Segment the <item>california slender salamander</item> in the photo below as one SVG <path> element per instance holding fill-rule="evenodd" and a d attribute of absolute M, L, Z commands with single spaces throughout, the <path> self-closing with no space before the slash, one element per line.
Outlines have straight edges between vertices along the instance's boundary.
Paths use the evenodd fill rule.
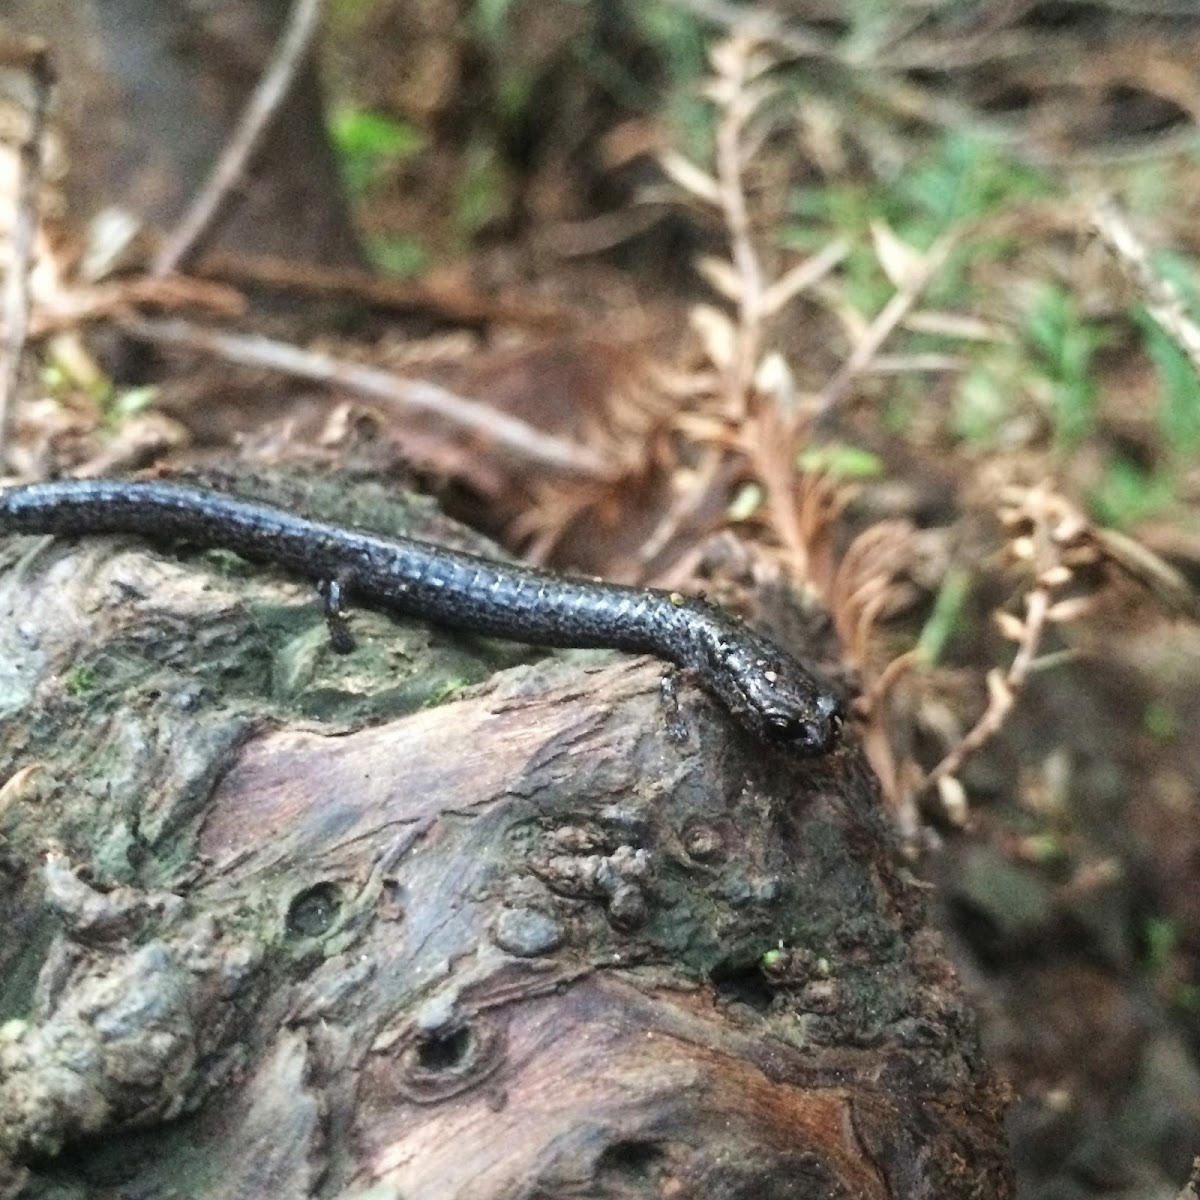
<path fill-rule="evenodd" d="M 826 753 L 837 744 L 842 722 L 841 705 L 791 655 L 706 601 L 670 592 L 578 579 L 484 558 L 406 538 L 389 538 L 299 517 L 278 508 L 195 487 L 153 482 L 65 481 L 16 487 L 0 493 L 0 533 L 93 534 L 120 533 L 231 550 L 248 559 L 271 563 L 329 585 L 334 605 L 340 592 L 398 613 L 485 635 L 546 646 L 608 648 L 657 656 L 686 668 L 749 731 L 809 757 Z"/>

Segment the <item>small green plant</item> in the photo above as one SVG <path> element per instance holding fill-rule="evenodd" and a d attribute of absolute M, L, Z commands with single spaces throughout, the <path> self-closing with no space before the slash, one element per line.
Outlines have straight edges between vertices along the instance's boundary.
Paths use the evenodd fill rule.
<path fill-rule="evenodd" d="M 97 683 L 98 675 L 94 665 L 86 665 L 75 668 L 67 675 L 64 685 L 68 694 L 75 697 L 81 697 L 93 691 Z"/>
<path fill-rule="evenodd" d="M 105 428 L 110 431 L 118 429 L 128 420 L 152 408 L 159 397 L 159 387 L 152 385 L 124 388 L 118 387 L 87 354 L 81 356 L 78 352 L 60 353 L 58 344 L 51 339 L 40 368 L 40 381 L 48 394 L 67 402 L 81 393 L 90 400 L 99 414 Z"/>
<path fill-rule="evenodd" d="M 958 386 L 952 409 L 952 425 L 955 435 L 969 445 L 983 449 L 991 449 L 1000 441 L 1017 412 L 1021 378 L 1026 366 L 1023 355 L 1014 347 L 1002 346 L 978 356 L 965 373 Z"/>
<path fill-rule="evenodd" d="M 1051 183 L 1044 175 L 1007 157 L 987 141 L 959 133 L 949 133 L 927 156 L 899 174 L 889 187 L 870 182 L 841 182 L 828 186 L 795 189 L 791 196 L 790 211 L 805 224 L 787 231 L 793 236 L 803 235 L 810 245 L 817 236 L 827 237 L 830 225 L 840 234 L 862 237 L 872 221 L 885 221 L 903 240 L 925 250 L 949 229 L 964 222 L 973 221 L 1028 198 L 1052 193 Z M 1010 244 L 1006 241 L 982 243 L 989 250 Z M 824 232 L 804 228 L 814 222 L 825 225 Z"/>
<path fill-rule="evenodd" d="M 424 134 L 414 126 L 368 109 L 346 108 L 335 113 L 330 122 L 330 134 L 337 152 L 343 179 L 352 197 L 361 197 L 397 166 L 415 158 L 425 151 L 427 144 Z"/>
<path fill-rule="evenodd" d="M 1110 458 L 1100 483 L 1090 491 L 1088 499 L 1092 513 L 1103 523 L 1118 528 L 1128 527 L 1170 508 L 1176 498 L 1176 485 L 1170 473 L 1163 471 L 1149 471 L 1120 455 Z"/>
<path fill-rule="evenodd" d="M 1144 339 L 1147 352 L 1155 367 L 1159 388 L 1158 425 L 1168 456 L 1177 461 L 1184 458 L 1192 458 L 1200 447 L 1200 378 L 1193 363 L 1151 318 L 1144 311 L 1135 314 L 1135 319 Z"/>
<path fill-rule="evenodd" d="M 854 248 L 842 266 L 847 298 L 861 313 L 875 313 L 895 290 L 881 268 L 870 237 L 871 223 L 883 223 L 903 242 L 922 252 L 947 233 L 1034 196 L 1050 194 L 1052 186 L 1044 175 L 1011 159 L 985 140 L 960 133 L 950 133 L 922 160 L 900 174 L 892 184 L 840 182 L 833 185 L 798 189 L 791 194 L 789 209 L 796 222 L 785 225 L 781 237 L 785 245 L 813 252 L 834 236 L 846 237 Z M 1002 257 L 1015 243 L 1014 237 L 980 234 L 962 239 L 927 291 L 926 298 L 931 305 L 951 305 L 965 301 L 969 268 L 975 263 Z M 922 340 L 913 338 L 910 348 L 921 348 Z"/>
<path fill-rule="evenodd" d="M 878 477 L 883 474 L 884 464 L 879 456 L 862 448 L 838 443 L 827 443 L 806 447 L 798 456 L 797 465 L 800 470 L 806 472 L 820 471 L 840 479 L 858 479 Z"/>
<path fill-rule="evenodd" d="M 971 572 L 960 566 L 950 566 L 943 579 L 931 613 L 923 627 L 916 646 L 921 666 L 932 668 L 940 662 L 947 646 L 964 624 L 964 615 L 971 591 L 973 580 Z"/>
<path fill-rule="evenodd" d="M 160 390 L 155 384 L 122 389 L 114 387 L 105 402 L 105 412 L 110 422 L 117 425 L 152 408 L 159 397 Z"/>
<path fill-rule="evenodd" d="M 1063 450 L 1073 449 L 1095 432 L 1096 419 L 1096 386 L 1093 368 L 1095 353 L 1107 340 L 1106 330 L 1084 318 L 1073 294 L 1058 284 L 1046 283 L 1038 288 L 1025 318 L 1022 332 L 1032 360 L 1035 393 L 1048 409 L 1056 444 Z"/>
<path fill-rule="evenodd" d="M 1164 916 L 1154 916 L 1146 920 L 1142 933 L 1144 969 L 1149 977 L 1156 982 L 1170 1004 L 1181 1012 L 1193 1014 L 1200 1010 L 1200 985 L 1179 979 L 1180 930 L 1177 920 Z"/>
<path fill-rule="evenodd" d="M 496 145 L 480 138 L 469 147 L 462 161 L 454 212 L 454 222 L 457 233 L 465 241 L 469 241 L 492 221 L 501 217 L 508 206 L 511 190 Z"/>
<path fill-rule="evenodd" d="M 1143 927 L 1144 959 L 1145 968 L 1151 976 L 1160 976 L 1168 969 L 1178 946 L 1178 927 L 1175 921 L 1166 917 L 1155 916 L 1147 919 Z"/>
<path fill-rule="evenodd" d="M 953 132 L 945 137 L 936 154 L 899 177 L 895 191 L 896 210 L 892 215 L 893 221 L 902 221 L 907 210 L 914 240 L 930 244 L 945 230 L 959 223 L 975 220 L 1024 199 L 1051 193 L 1050 181 L 1040 172 L 1006 156 L 992 143 L 966 134 Z"/>
<path fill-rule="evenodd" d="M 418 276 L 427 269 L 429 262 L 429 253 L 417 238 L 403 235 L 377 236 L 366 237 L 366 249 L 372 263 L 383 272 L 401 278 L 412 278 Z"/>

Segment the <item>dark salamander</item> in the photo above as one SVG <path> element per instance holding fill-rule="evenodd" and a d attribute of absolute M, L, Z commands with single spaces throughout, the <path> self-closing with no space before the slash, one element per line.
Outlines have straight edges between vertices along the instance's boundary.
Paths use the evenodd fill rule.
<path fill-rule="evenodd" d="M 0 493 L 0 533 L 38 533 L 62 535 L 135 534 L 157 542 L 177 541 L 232 551 L 247 559 L 274 564 L 322 583 L 334 608 L 341 593 L 401 614 L 484 635 L 546 646 L 613 649 L 653 655 L 685 667 L 748 731 L 810 757 L 826 753 L 836 746 L 842 723 L 841 705 L 792 656 L 708 602 L 666 591 L 583 580 L 496 561 L 410 539 L 384 537 L 300 517 L 274 507 L 199 488 L 155 482 L 69 481 L 15 487 Z"/>

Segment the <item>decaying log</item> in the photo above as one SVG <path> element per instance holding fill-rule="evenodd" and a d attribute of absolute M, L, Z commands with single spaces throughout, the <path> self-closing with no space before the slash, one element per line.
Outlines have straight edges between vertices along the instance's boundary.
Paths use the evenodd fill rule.
<path fill-rule="evenodd" d="M 1005 1198 L 1011 1194 L 1002 1130 L 1003 1094 L 978 1057 L 973 1020 L 923 915 L 918 887 L 898 868 L 869 773 L 852 743 L 825 759 L 805 762 L 746 740 L 698 690 L 682 688 L 684 740 L 667 735 L 656 663 L 608 653 L 541 654 L 363 611 L 355 613 L 356 652 L 334 656 L 309 586 L 216 552 L 156 551 L 133 539 L 17 539 L 0 544 L 0 835 L 0 1003 L 0 1147 L 7 1192 L 200 1197 L 386 1196 L 414 1200 L 587 1197 Z M 360 486 L 308 502 L 320 514 L 430 536 L 439 522 L 427 510 Z"/>

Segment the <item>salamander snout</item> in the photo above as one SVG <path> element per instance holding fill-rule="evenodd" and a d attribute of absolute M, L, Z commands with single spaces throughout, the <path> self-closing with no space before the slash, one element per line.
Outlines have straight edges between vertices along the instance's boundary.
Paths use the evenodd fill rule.
<path fill-rule="evenodd" d="M 804 696 L 802 704 L 763 711 L 766 735 L 773 741 L 784 743 L 803 756 L 817 756 L 830 752 L 838 743 L 844 722 L 842 707 L 839 699 L 827 693 L 815 692 Z"/>

